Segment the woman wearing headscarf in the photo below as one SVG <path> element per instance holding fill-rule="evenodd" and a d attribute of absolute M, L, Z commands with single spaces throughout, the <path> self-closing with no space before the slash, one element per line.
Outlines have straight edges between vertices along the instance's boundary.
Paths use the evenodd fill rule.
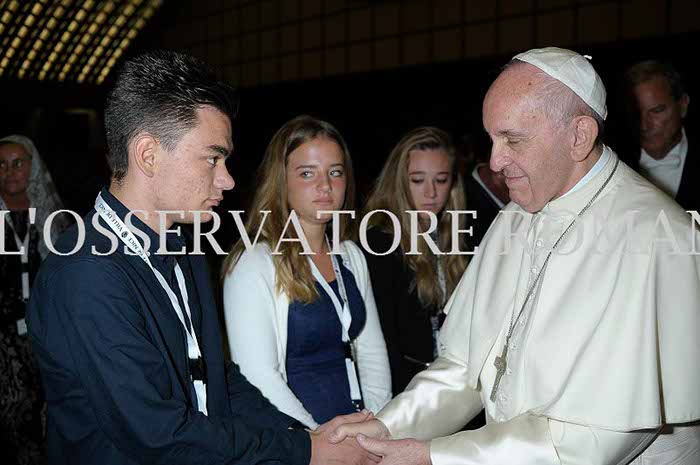
<path fill-rule="evenodd" d="M 61 203 L 55 191 L 52 180 L 31 140 L 23 136 L 13 135 L 0 139 L 0 209 L 3 218 L 0 224 L 3 241 L 0 256 L 0 371 L 0 448 L 2 456 L 17 464 L 33 464 L 45 462 L 43 414 L 45 404 L 38 370 L 31 353 L 25 320 L 26 303 L 29 297 L 32 282 L 41 261 L 49 251 L 44 241 L 43 232 L 47 217 L 55 210 L 61 209 Z M 54 217 L 50 226 L 51 236 L 55 237 L 66 226 L 59 215 Z"/>

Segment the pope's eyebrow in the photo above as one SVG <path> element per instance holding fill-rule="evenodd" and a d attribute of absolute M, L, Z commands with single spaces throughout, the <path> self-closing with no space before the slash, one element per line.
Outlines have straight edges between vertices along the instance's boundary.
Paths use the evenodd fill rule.
<path fill-rule="evenodd" d="M 505 129 L 507 130 L 502 130 L 497 132 L 497 135 L 508 137 L 517 138 L 525 138 L 526 134 L 523 133 L 518 131 L 511 130 Z"/>

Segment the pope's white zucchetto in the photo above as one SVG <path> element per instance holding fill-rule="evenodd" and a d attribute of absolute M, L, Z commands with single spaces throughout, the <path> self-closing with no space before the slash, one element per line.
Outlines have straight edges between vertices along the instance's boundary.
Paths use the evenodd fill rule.
<path fill-rule="evenodd" d="M 540 69 L 553 78 L 561 82 L 574 92 L 604 120 L 607 118 L 606 92 L 603 82 L 587 58 L 570 50 L 554 47 L 548 47 L 539 49 L 533 49 L 516 55 L 513 59 L 528 63 Z"/>

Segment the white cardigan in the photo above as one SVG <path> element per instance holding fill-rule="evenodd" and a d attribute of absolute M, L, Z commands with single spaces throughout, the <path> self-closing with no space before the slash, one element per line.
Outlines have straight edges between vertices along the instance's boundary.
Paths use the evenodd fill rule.
<path fill-rule="evenodd" d="M 275 272 L 270 248 L 264 244 L 259 244 L 243 253 L 231 273 L 225 277 L 223 293 L 226 328 L 232 360 L 239 365 L 242 373 L 253 384 L 281 411 L 311 428 L 316 428 L 318 424 L 287 385 L 286 364 L 288 309 L 290 302 L 285 293 L 277 293 L 275 289 Z M 379 321 L 364 255 L 354 243 L 346 241 L 340 245 L 342 263 L 353 274 L 366 308 L 366 323 L 356 340 L 357 363 L 365 407 L 377 413 L 391 398 L 391 377 L 386 347 Z"/>

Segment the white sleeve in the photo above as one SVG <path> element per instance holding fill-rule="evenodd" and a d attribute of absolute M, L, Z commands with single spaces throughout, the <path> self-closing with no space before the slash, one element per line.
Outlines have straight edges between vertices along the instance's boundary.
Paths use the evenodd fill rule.
<path fill-rule="evenodd" d="M 283 376 L 283 368 L 279 363 L 279 343 L 276 333 L 276 295 L 274 283 L 274 267 L 262 251 L 255 249 L 249 252 L 245 252 L 230 274 L 225 277 L 223 292 L 225 323 L 232 361 L 239 365 L 242 373 L 249 381 L 259 389 L 266 398 L 281 411 L 311 428 L 317 428 L 317 424 L 288 386 Z"/>
<path fill-rule="evenodd" d="M 656 431 L 646 430 L 630 432 L 617 432 L 604 430 L 562 422 L 545 417 L 523 414 L 506 422 L 492 423 L 478 430 L 462 432 L 446 437 L 432 440 L 430 446 L 432 465 L 493 465 L 507 463 L 515 463 L 522 465 L 626 465 L 636 456 L 645 449 L 656 436 Z"/>
<path fill-rule="evenodd" d="M 358 370 L 365 407 L 375 413 L 382 409 L 391 399 L 391 376 L 387 350 L 381 328 L 365 259 L 361 252 L 357 251 L 357 254 L 353 254 L 353 267 L 355 271 L 354 275 L 363 298 L 366 311 L 366 323 L 356 340 Z"/>

